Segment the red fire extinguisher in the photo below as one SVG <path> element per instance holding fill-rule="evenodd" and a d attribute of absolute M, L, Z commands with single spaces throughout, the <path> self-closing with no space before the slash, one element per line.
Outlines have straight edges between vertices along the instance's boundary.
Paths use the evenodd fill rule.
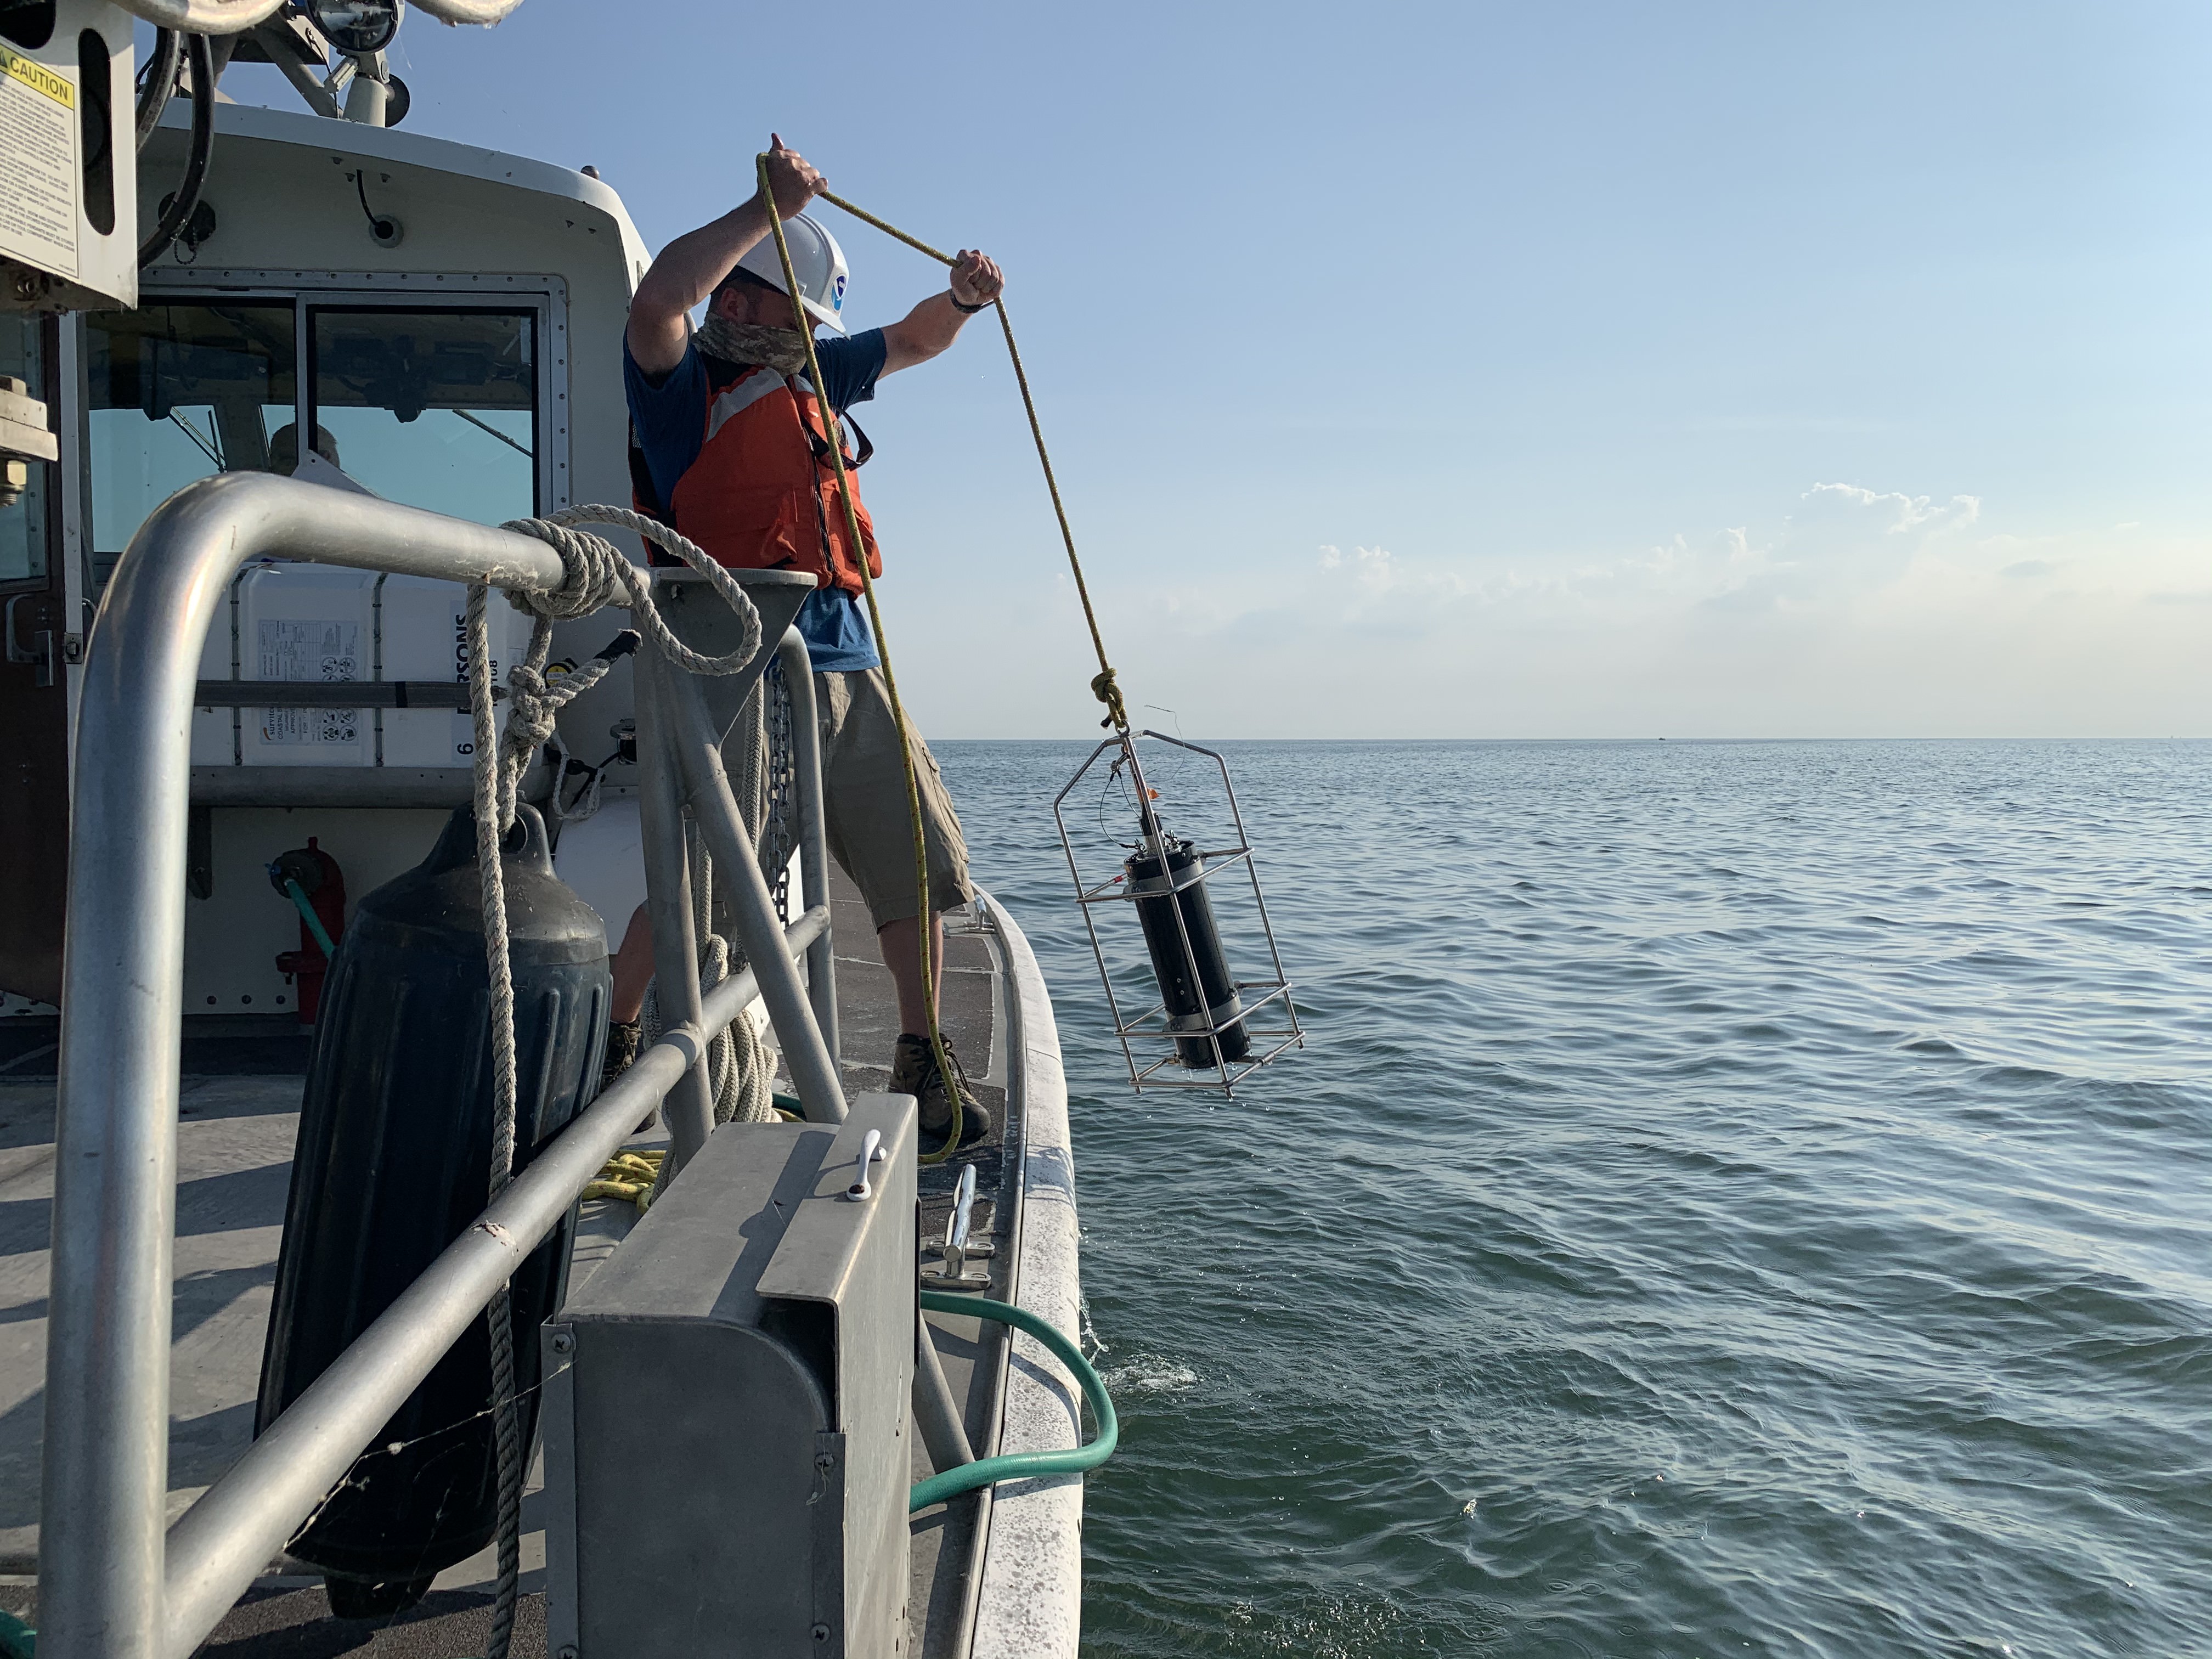
<path fill-rule="evenodd" d="M 343 873 L 338 863 L 310 836 L 305 848 L 285 852 L 267 866 L 273 888 L 292 903 L 300 915 L 301 949 L 278 954 L 275 966 L 296 983 L 299 1020 L 312 1024 L 317 1017 L 324 979 L 344 930 L 346 900 Z"/>

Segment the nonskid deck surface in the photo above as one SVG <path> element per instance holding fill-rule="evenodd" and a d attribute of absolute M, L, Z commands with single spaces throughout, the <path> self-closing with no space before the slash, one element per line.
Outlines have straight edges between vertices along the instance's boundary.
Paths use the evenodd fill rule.
<path fill-rule="evenodd" d="M 172 1366 L 171 1519 L 182 1512 L 249 1444 L 303 1082 L 298 1073 L 262 1069 L 304 1064 L 304 1047 L 283 1032 L 212 1030 L 187 1042 L 180 1102 Z M 0 1077 L 0 1606 L 34 1623 L 55 1083 L 33 1032 L 11 1033 L 16 1054 L 33 1056 Z M 495 1565 L 490 1548 L 442 1573 L 420 1607 L 385 1626 L 332 1620 L 319 1579 L 305 1570 L 272 1572 L 233 1610 L 200 1651 L 223 1659 L 306 1659 L 361 1650 L 434 1659 L 483 1652 Z M 994 1128 L 964 1160 L 975 1164 L 997 1243 L 990 1295 L 1007 1295 L 1015 1195 L 1001 1185 L 1008 1165 L 1000 965 L 987 934 L 957 915 L 949 932 L 942 1018 Z M 845 1081 L 848 1094 L 884 1088 L 900 1020 L 859 896 L 836 874 L 833 894 Z M 987 1499 L 960 1498 L 915 1522 L 909 1652 L 919 1656 L 964 1653 L 977 1526 Z M 994 1430 L 1004 1360 L 1004 1334 L 975 1321 L 933 1316 L 950 1382 L 963 1402 L 970 1442 L 986 1454 Z M 524 1502 L 523 1592 L 512 1652 L 520 1659 L 544 1655 L 542 1456 L 533 1461 Z M 596 1200 L 585 1206 L 573 1272 L 587 1273 L 615 1247 L 637 1215 L 629 1204 Z M 942 1237 L 958 1165 L 921 1171 L 924 1247 Z M 931 1473 L 918 1436 L 911 1436 L 915 1480 Z M 210 1064 L 238 1069 L 194 1075 Z"/>

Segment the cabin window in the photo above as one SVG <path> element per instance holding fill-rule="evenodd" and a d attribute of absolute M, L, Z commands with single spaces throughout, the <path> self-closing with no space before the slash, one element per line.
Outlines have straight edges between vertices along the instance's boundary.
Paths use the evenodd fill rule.
<path fill-rule="evenodd" d="M 46 496 L 50 467 L 34 462 L 27 467 L 28 483 L 17 503 L 0 509 L 0 584 L 43 580 L 47 574 Z M 45 375 L 40 344 L 40 319 L 33 313 L 0 313 L 0 373 L 24 381 L 33 398 L 45 396 Z"/>
<path fill-rule="evenodd" d="M 86 319 L 86 463 L 94 582 L 104 583 L 117 557 L 154 507 L 184 485 L 224 471 L 268 470 L 289 472 L 296 458 L 297 375 L 293 307 L 284 302 L 217 303 L 152 301 L 137 311 L 94 313 Z"/>
<path fill-rule="evenodd" d="M 535 315 L 528 311 L 314 307 L 310 311 L 313 413 L 318 449 L 362 486 L 380 497 L 454 517 L 495 524 L 538 512 L 538 429 Z"/>
<path fill-rule="evenodd" d="M 544 419 L 542 404 L 558 390 L 540 386 L 547 319 L 541 305 L 503 294 L 477 303 L 445 291 L 415 302 L 356 291 L 302 293 L 270 283 L 256 293 L 144 295 L 139 310 L 89 314 L 84 325 L 82 473 L 90 590 L 96 592 L 149 513 L 178 489 L 222 471 L 264 470 L 288 476 L 317 458 L 369 493 L 396 502 L 488 524 L 534 515 L 561 501 L 562 465 L 540 463 L 545 443 L 563 447 L 565 427 Z"/>

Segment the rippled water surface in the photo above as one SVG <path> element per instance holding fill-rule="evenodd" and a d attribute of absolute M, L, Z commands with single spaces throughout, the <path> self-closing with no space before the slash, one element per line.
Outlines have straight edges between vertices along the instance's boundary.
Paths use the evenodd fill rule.
<path fill-rule="evenodd" d="M 1070 1073 L 1090 1310 L 1123 1417 L 1122 1449 L 1087 1497 L 1087 1655 L 2172 1656 L 2212 1653 L 2212 752 L 2206 744 L 1227 744 L 1311 1042 L 1235 1099 L 1127 1091 L 1048 806 L 1085 751 L 1079 745 L 945 744 L 939 753 L 969 823 L 978 870 L 1028 930 L 1052 981 Z M 1087 835 L 1121 825 L 1090 791 L 1075 802 Z M 1193 779 L 1174 775 L 1165 805 L 1197 815 Z"/>

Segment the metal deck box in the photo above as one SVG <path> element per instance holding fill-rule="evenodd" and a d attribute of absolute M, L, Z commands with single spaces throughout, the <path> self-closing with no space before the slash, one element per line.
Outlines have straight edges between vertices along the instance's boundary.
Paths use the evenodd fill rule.
<path fill-rule="evenodd" d="M 731 1125 L 718 1131 L 640 1224 L 541 1333 L 544 1346 L 549 1650 L 561 1659 L 702 1659 L 702 1656 L 832 1656 L 890 1659 L 906 1647 L 909 1400 L 915 1347 L 915 1115 L 910 1096 L 858 1096 L 844 1124 Z M 871 1131 L 881 1146 L 863 1197 L 854 1193 Z"/>

